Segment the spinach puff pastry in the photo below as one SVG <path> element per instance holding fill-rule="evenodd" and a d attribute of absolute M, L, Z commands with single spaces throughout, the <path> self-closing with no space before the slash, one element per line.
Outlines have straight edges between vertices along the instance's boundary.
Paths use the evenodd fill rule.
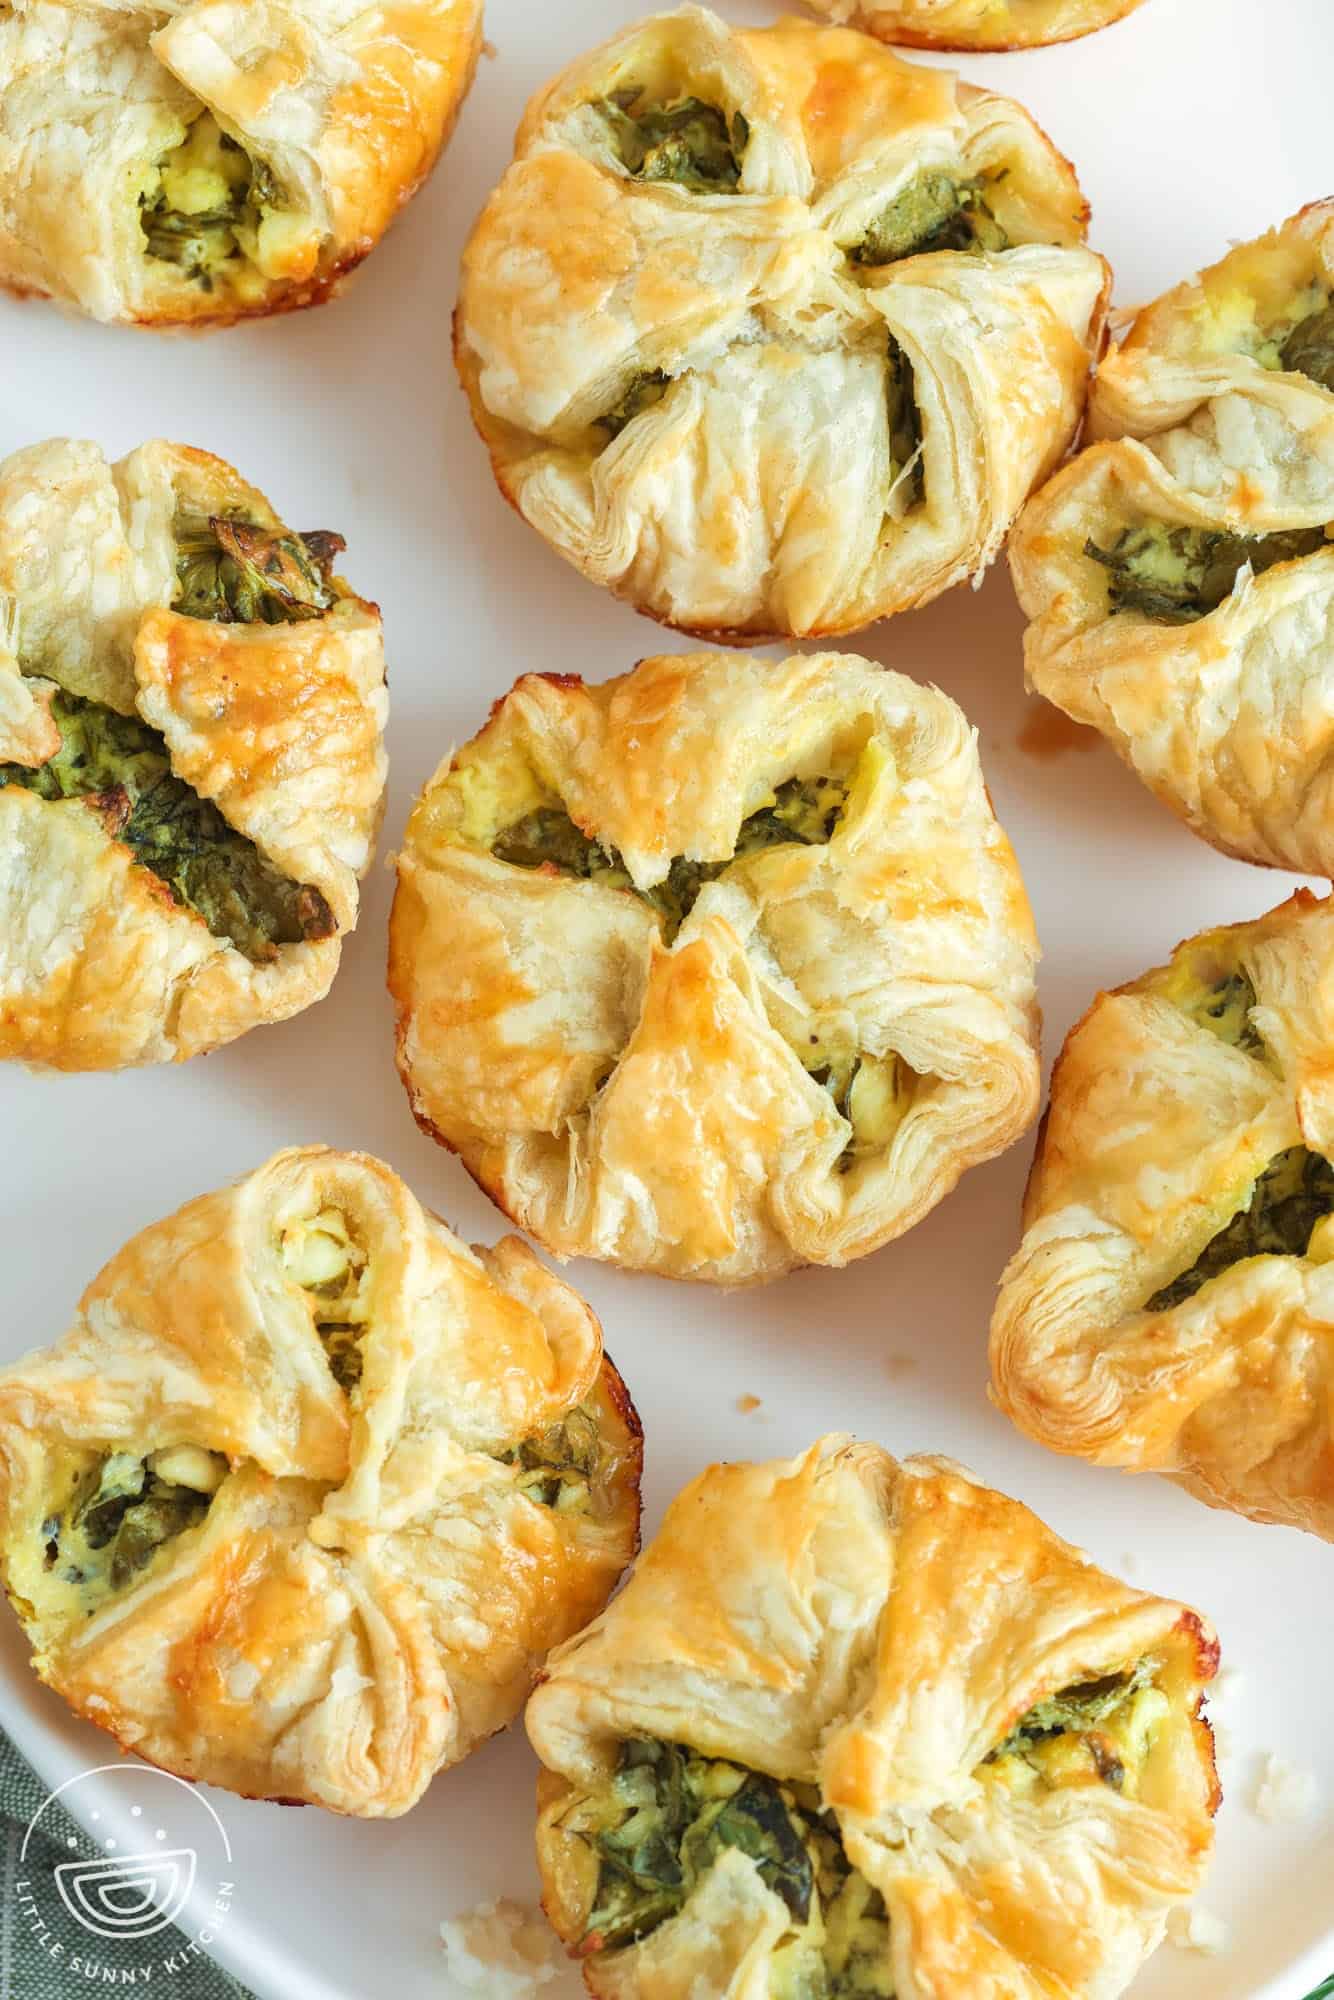
<path fill-rule="evenodd" d="M 885 41 L 898 45 L 951 50 L 1001 51 L 1041 46 L 1080 38 L 1121 19 L 1143 4 L 1143 0 L 806 0 L 814 11 L 863 29 Z"/>
<path fill-rule="evenodd" d="M 1324 201 L 1228 256 L 1142 311 L 1099 369 L 1091 400 L 1091 430 L 1101 440 L 1058 474 L 1025 509 L 1010 540 L 1010 560 L 1018 596 L 1031 622 L 1024 645 L 1029 684 L 1072 717 L 1101 731 L 1146 784 L 1202 837 L 1240 859 L 1334 877 L 1334 210 Z"/>
<path fill-rule="evenodd" d="M 391 7 L 368 8 L 351 0 L 15 0 L 0 10 L 0 283 L 17 292 L 47 295 L 102 320 L 154 325 L 217 324 L 318 303 L 367 254 L 431 169 L 470 82 L 480 39 L 481 0 L 400 0 Z"/>
<path fill-rule="evenodd" d="M 1202 1695 L 1219 1657 L 1213 1634 L 1194 1611 L 1141 1593 L 1100 1572 L 1026 1510 L 939 1457 L 895 1461 L 879 1447 L 830 1436 L 794 1461 L 712 1466 L 677 1498 L 626 1587 L 597 1621 L 553 1656 L 526 1712 L 529 1735 L 546 1768 L 539 1782 L 538 1850 L 549 1917 L 604 2000 L 751 2000 L 788 1993 L 886 2000 L 1044 2000 L 1055 1994 L 1115 2000 L 1161 1938 L 1169 1910 L 1196 1890 L 1209 1855 L 1218 1790 Z"/>
<path fill-rule="evenodd" d="M 519 132 L 515 160 L 485 208 L 465 253 L 456 328 L 456 360 L 502 490 L 566 559 L 646 613 L 689 632 L 737 640 L 844 632 L 928 599 L 992 561 L 1024 496 L 1066 450 L 1082 412 L 1088 367 L 1101 335 L 1107 267 L 1082 245 L 1087 211 L 1072 170 L 1018 104 L 901 60 L 856 31 L 785 22 L 764 31 L 731 30 L 703 8 L 652 17 L 571 66 L 532 101 Z"/>
<path fill-rule="evenodd" d="M 640 1427 L 589 1308 L 515 1237 L 471 1251 L 378 1160 L 312 1146 L 281 1153 L 232 1188 L 200 1198 L 130 1241 L 91 1284 L 63 1341 L 0 1374 L 0 1564 L 7 1593 L 33 1647 L 34 1670 L 80 1714 L 162 1768 L 237 1791 L 375 1817 L 406 1812 L 438 1769 L 453 1764 L 518 1713 L 542 1656 L 600 1609 L 637 1545 Z"/>
<path fill-rule="evenodd" d="M 1025 1202 L 1023 1241 L 1004 1276 L 991 1332 L 995 1398 L 1022 1430 L 1053 1449 L 1107 1465 L 1164 1471 L 1208 1504 L 1334 1537 L 1334 1284 L 1325 1275 L 1334 1246 L 1334 1010 L 1334 904 L 1301 891 L 1260 920 L 1204 933 L 1180 946 L 1168 964 L 1097 1000 L 1071 1033 L 1053 1072 L 1050 1102 Z"/>
<path fill-rule="evenodd" d="M 1142 442 L 1130 438 L 1094 445 L 1058 473 L 1026 507 L 1011 537 L 1009 559 L 1017 593 L 1030 622 L 1024 638 L 1028 684 L 1072 717 L 1099 730 L 1150 789 L 1204 839 L 1240 859 L 1334 877 L 1334 508 L 1267 508 L 1252 497 L 1211 498 L 1175 478 L 1163 459 L 1177 432 Z M 1334 396 L 1327 396 L 1329 434 L 1334 439 Z"/>
<path fill-rule="evenodd" d="M 340 536 L 287 530 L 260 493 L 219 459 L 158 440 L 111 466 L 91 443 L 55 439 L 0 462 L 0 1056 L 67 1069 L 96 1069 L 192 1056 L 320 1000 L 331 985 L 379 824 L 386 772 L 382 736 L 387 704 L 380 616 L 333 572 Z"/>
<path fill-rule="evenodd" d="M 1032 1120 L 1037 1104 L 1036 939 L 1016 861 L 989 805 L 971 726 L 946 696 L 849 655 L 822 654 L 784 660 L 702 654 L 653 658 L 601 686 L 539 673 L 521 677 L 478 736 L 435 772 L 409 820 L 391 923 L 390 986 L 398 1007 L 398 1063 L 420 1124 L 453 1149 L 496 1203 L 549 1249 L 729 1285 L 774 1277 L 801 1263 L 843 1264 L 903 1233 L 951 1189 L 965 1168 L 1002 1150 Z"/>

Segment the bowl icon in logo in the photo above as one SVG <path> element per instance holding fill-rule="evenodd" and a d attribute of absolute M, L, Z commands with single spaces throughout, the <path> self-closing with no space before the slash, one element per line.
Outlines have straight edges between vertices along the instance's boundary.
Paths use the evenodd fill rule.
<path fill-rule="evenodd" d="M 53 1870 L 59 1895 L 70 1915 L 84 1927 L 102 1937 L 135 1940 L 151 1937 L 177 1920 L 193 1888 L 198 1857 L 191 1847 L 102 1860 L 63 1862 Z"/>

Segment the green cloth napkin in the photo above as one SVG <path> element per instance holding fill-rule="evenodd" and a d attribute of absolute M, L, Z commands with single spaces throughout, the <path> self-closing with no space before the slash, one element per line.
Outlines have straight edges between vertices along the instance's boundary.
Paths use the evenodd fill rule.
<path fill-rule="evenodd" d="M 22 1921 L 15 1885 L 19 1852 L 24 1830 L 47 1796 L 47 1789 L 7 1738 L 0 1733 L 0 2000 L 73 2000 L 94 1990 L 86 1979 L 52 1962 Z M 254 2000 L 240 1984 L 211 1961 L 196 1958 L 189 1968 L 173 1975 L 169 1987 L 174 2000 Z M 34 1868 L 34 1849 L 30 1847 L 25 1868 L 51 1870 L 63 1855 L 65 1839 L 76 1832 L 75 1824 L 57 1803 L 48 1813 L 52 1835 L 40 1843 L 42 1852 Z M 1334 2000 L 1334 1974 L 1307 1999 Z M 158 1941 L 161 1954 L 170 1955 L 169 1931 Z"/>
<path fill-rule="evenodd" d="M 48 1790 L 7 1737 L 0 1733 L 0 2000 L 68 2000 L 106 1989 L 49 1957 L 25 1916 L 18 1889 L 20 1850 L 27 1827 L 47 1797 Z M 193 1957 L 165 1981 L 173 2000 L 253 2000 L 253 1996 L 210 1959 Z M 81 1831 L 57 1801 L 43 1815 L 42 1837 L 34 1837 L 23 1864 L 23 1875 L 50 1881 L 57 1861 L 67 1858 L 66 1841 Z M 168 1928 L 153 1943 L 158 1958 L 167 1958 L 186 1943 L 181 1933 Z"/>

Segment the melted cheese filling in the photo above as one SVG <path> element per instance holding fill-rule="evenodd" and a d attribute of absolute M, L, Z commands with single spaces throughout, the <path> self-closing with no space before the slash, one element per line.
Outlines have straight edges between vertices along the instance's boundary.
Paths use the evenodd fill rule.
<path fill-rule="evenodd" d="M 603 1496 L 613 1454 L 603 1438 L 596 1410 L 581 1403 L 548 1429 L 493 1454 L 500 1463 L 515 1467 L 514 1484 L 528 1499 L 561 1514 L 584 1513 L 597 1509 Z"/>
<path fill-rule="evenodd" d="M 1126 1672 L 1071 1687 L 1034 1705 L 979 1768 L 978 1776 L 1019 1796 L 1077 1785 L 1104 1784 L 1130 1798 L 1137 1797 L 1144 1767 L 1170 1710 L 1168 1696 L 1155 1684 L 1160 1662 L 1147 1656 Z"/>
<path fill-rule="evenodd" d="M 318 255 L 318 236 L 309 217 L 289 207 L 270 169 L 247 154 L 206 109 L 194 118 L 183 142 L 163 156 L 139 199 L 146 254 L 156 262 L 178 266 L 185 279 L 207 292 L 225 290 L 245 301 L 261 299 L 273 282 L 310 275 Z"/>
<path fill-rule="evenodd" d="M 25 1621 L 86 1619 L 160 1567 L 176 1540 L 201 1525 L 229 1469 L 225 1456 L 183 1442 L 141 1456 L 132 1451 L 72 1449 L 52 1452 L 44 1515 L 33 1547 L 20 1549 L 11 1565 L 11 1588 L 27 1607 Z"/>
<path fill-rule="evenodd" d="M 363 1365 L 362 1343 L 369 1321 L 370 1258 L 340 1211 L 327 1205 L 311 1216 L 291 1218 L 281 1228 L 278 1247 L 283 1268 L 307 1296 L 312 1325 L 324 1349 L 333 1378 L 345 1392 L 351 1393 L 360 1382 Z"/>

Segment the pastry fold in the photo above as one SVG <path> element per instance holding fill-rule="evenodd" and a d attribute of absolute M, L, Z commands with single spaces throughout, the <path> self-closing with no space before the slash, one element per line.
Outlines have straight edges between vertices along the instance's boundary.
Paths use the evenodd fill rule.
<path fill-rule="evenodd" d="M 155 325 L 216 324 L 317 303 L 366 255 L 433 166 L 471 80 L 480 40 L 481 0 L 412 0 L 369 10 L 353 0 L 118 0 L 15 0 L 0 19 L 0 283 L 17 292 L 45 294 L 103 320 Z"/>
<path fill-rule="evenodd" d="M 1077 39 L 1120 20 L 1143 4 L 1143 0 L 806 0 L 815 12 L 864 30 L 886 42 L 897 45 L 948 50 L 999 51 L 1029 48 Z"/>
<path fill-rule="evenodd" d="M 530 673 L 518 681 L 479 736 L 439 768 L 414 808 L 399 861 L 389 957 L 401 1072 L 420 1124 L 450 1147 L 509 1216 L 551 1249 L 728 1285 L 773 1277 L 801 1263 L 843 1264 L 903 1233 L 943 1197 L 966 1168 L 1009 1145 L 1037 1109 L 1036 939 L 1018 868 L 986 794 L 973 730 L 946 696 L 852 656 L 824 654 L 784 660 L 699 654 L 653 658 L 607 684 Z"/>
<path fill-rule="evenodd" d="M 0 1374 L 0 1557 L 6 1590 L 33 1647 L 34 1670 L 80 1714 L 150 1761 L 190 1779 L 375 1818 L 407 1811 L 437 1769 L 453 1764 L 518 1713 L 543 1654 L 601 1607 L 637 1544 L 640 1429 L 589 1308 L 513 1237 L 470 1251 L 381 1162 L 312 1146 L 281 1153 L 232 1188 L 202 1197 L 134 1238 L 92 1282 L 64 1339 Z"/>
<path fill-rule="evenodd" d="M 387 709 L 380 613 L 330 572 L 339 537 L 287 531 L 259 492 L 219 459 L 157 440 L 111 466 L 93 444 L 55 439 L 0 462 L 0 1055 L 58 1068 L 95 1069 L 188 1057 L 300 1010 L 329 991 L 378 831 L 387 768 L 382 738 Z"/>
<path fill-rule="evenodd" d="M 929 598 L 990 564 L 1026 494 L 1062 456 L 1078 424 L 1104 318 L 1107 267 L 1083 246 L 1086 210 L 1072 171 L 1018 104 L 900 60 L 856 31 L 785 23 L 764 31 L 731 30 L 707 10 L 690 7 L 647 20 L 571 66 L 533 100 L 519 130 L 515 160 L 485 208 L 465 252 L 456 330 L 457 364 L 500 485 L 521 514 L 581 572 L 661 621 L 706 636 L 738 640 L 845 632 Z"/>
<path fill-rule="evenodd" d="M 1163 1471 L 1209 1504 L 1334 1538 L 1334 1286 L 1325 1275 L 1334 1241 L 1325 1218 L 1334 1210 L 1334 1063 L 1334 907 L 1303 890 L 1260 920 L 1204 933 L 1178 947 L 1169 964 L 1095 1000 L 1060 1054 L 1024 1207 L 1024 1237 L 1003 1278 L 990 1338 L 995 1400 L 1027 1434 L 1051 1448 L 1105 1465 Z"/>
<path fill-rule="evenodd" d="M 1209 1854 L 1218 1792 L 1201 1691 L 1217 1667 L 1217 1642 L 1195 1611 L 1141 1593 L 1100 1572 L 1026 1510 L 940 1457 L 896 1461 L 879 1447 L 832 1435 L 791 1461 L 712 1466 L 678 1496 L 622 1592 L 590 1627 L 554 1654 L 527 1708 L 528 1734 L 545 1768 L 539 1783 L 538 1853 L 548 1917 L 583 1965 L 590 1992 L 610 2000 L 754 1999 L 783 1990 L 895 1996 L 893 2000 L 1037 2000 L 1056 1993 L 1115 2000 L 1160 1939 L 1169 1909 L 1197 1888 Z"/>

